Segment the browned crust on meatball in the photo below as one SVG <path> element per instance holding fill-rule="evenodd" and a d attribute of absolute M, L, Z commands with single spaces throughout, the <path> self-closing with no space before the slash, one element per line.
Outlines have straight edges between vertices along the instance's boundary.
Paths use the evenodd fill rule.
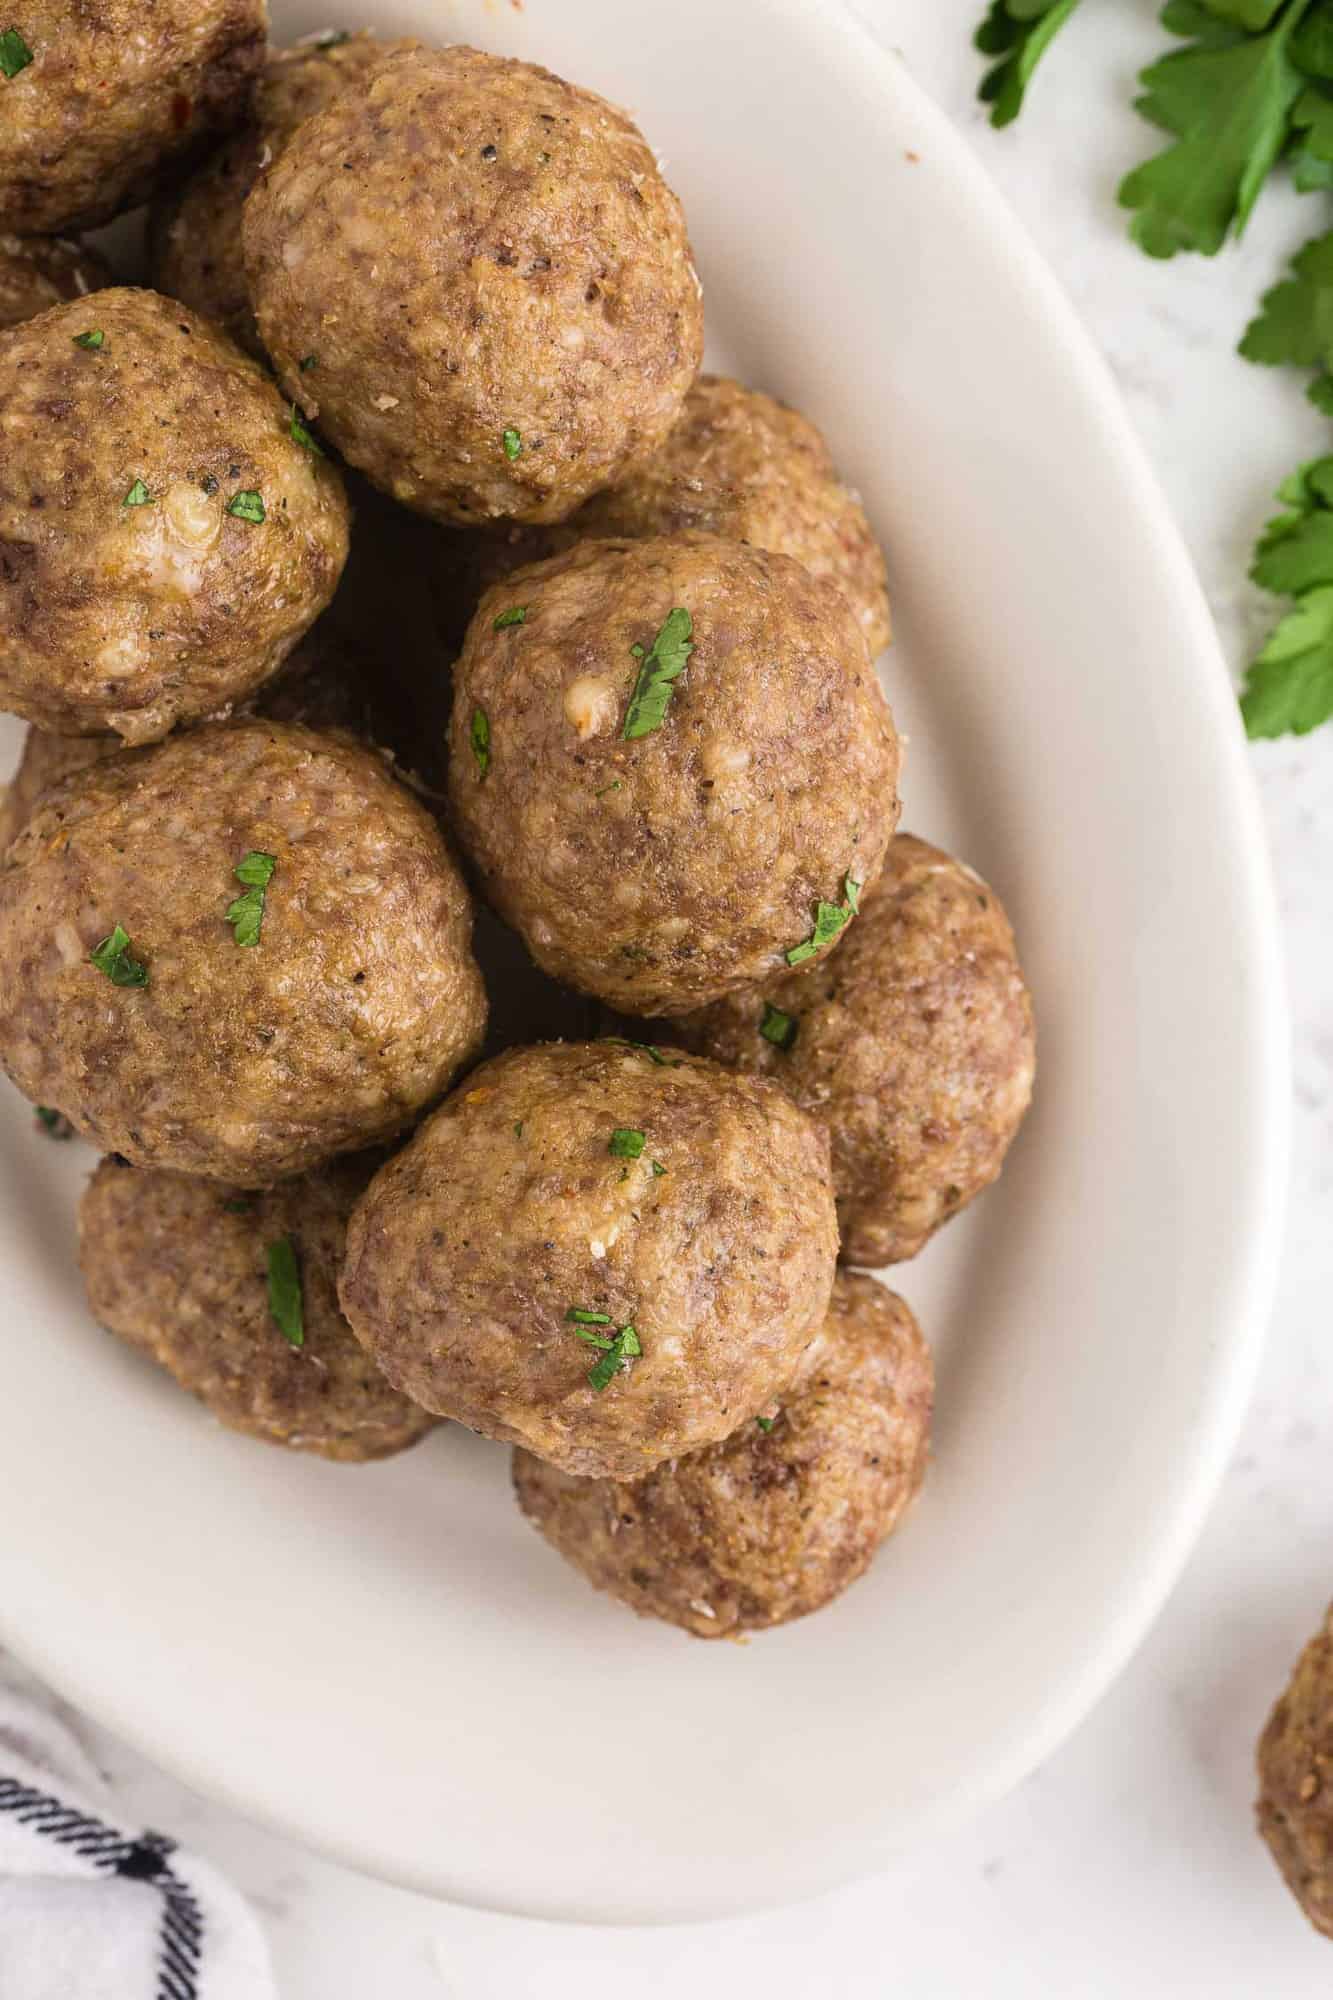
<path fill-rule="evenodd" d="M 470 950 L 470 908 L 465 888 L 434 821 L 371 751 L 290 724 L 247 721 L 205 726 L 150 750 L 124 754 L 67 779 L 44 797 L 0 866 L 0 1061 L 31 1099 L 58 1108 L 97 1146 L 134 1162 L 240 1184 L 265 1185 L 394 1134 L 432 1101 L 481 1044 L 485 995 Z M 276 856 L 257 947 L 238 947 L 225 911 L 241 891 L 232 871 L 250 850 Z M 116 986 L 88 957 L 119 923 L 149 975 L 147 986 Z"/>
<path fill-rule="evenodd" d="M 262 338 L 289 393 L 313 413 L 347 459 L 401 501 L 441 520 L 559 519 L 663 441 L 702 358 L 702 306 L 682 214 L 641 134 L 623 112 L 542 69 L 461 47 L 397 51 L 360 92 L 346 94 L 300 127 L 249 195 L 243 225 L 246 265 Z"/>
<path fill-rule="evenodd" d="M 336 1275 L 343 1257 L 347 1218 L 378 1161 L 340 1161 L 274 1191 L 250 1194 L 175 1174 L 140 1172 L 116 1160 L 104 1160 L 88 1183 L 80 1208 L 80 1258 L 90 1305 L 102 1324 L 158 1363 L 227 1426 L 255 1437 L 347 1463 L 383 1458 L 415 1444 L 436 1420 L 393 1390 L 352 1334 L 337 1306 Z M 300 1273 L 303 1343 L 293 1347 L 272 1316 L 268 1295 L 268 1248 L 290 1240 Z"/>
<path fill-rule="evenodd" d="M 245 118 L 266 47 L 266 10 L 263 0 L 26 0 L 19 24 L 34 61 L 3 85 L 3 115 L 0 119 L 0 226 L 24 234 L 90 227 L 147 197 L 160 172 L 192 155 Z"/>
<path fill-rule="evenodd" d="M 871 1278 L 839 1274 L 826 1323 L 795 1384 L 761 1422 L 748 1422 L 726 1440 L 668 1463 L 634 1484 L 574 1478 L 519 1449 L 512 1462 L 520 1507 L 548 1541 L 593 1583 L 644 1616 L 660 1618 L 698 1637 L 717 1640 L 782 1624 L 822 1608 L 862 1575 L 915 1496 L 926 1468 L 933 1389 L 931 1356 L 908 1307 Z"/>
<path fill-rule="evenodd" d="M 1326 1936 L 1333 1937 L 1333 1611 L 1331 1607 L 1321 1627 L 1300 1655 L 1285 1691 L 1276 1703 L 1260 1739 L 1257 1758 L 1260 1787 L 1256 1810 L 1259 1830 L 1292 1893 L 1310 1922 Z"/>
<path fill-rule="evenodd" d="M 1035 1068 L 1034 1016 L 1008 919 L 994 891 L 963 864 L 912 835 L 899 833 L 892 843 L 878 884 L 862 899 L 861 914 L 833 955 L 807 973 L 791 973 L 728 999 L 681 1025 L 688 1042 L 727 1066 L 772 1077 L 830 1131 L 844 1259 L 873 1267 L 914 1257 L 933 1233 L 996 1179 L 1030 1102 Z M 785 1049 L 761 1030 L 770 1005 L 794 1022 L 795 1040 Z"/>
<path fill-rule="evenodd" d="M 665 1062 L 629 1045 L 601 1042 L 514 1050 L 479 1068 L 378 1175 L 352 1219 L 340 1296 L 346 1316 L 392 1382 L 424 1405 L 503 1441 L 523 1443 L 572 1472 L 625 1477 L 729 1433 L 790 1381 L 825 1314 L 837 1253 L 824 1137 L 777 1089 L 673 1052 Z M 612 1331 L 633 1325 L 643 1351 L 599 1393 L 587 1380 L 600 1355 L 566 1318 L 571 1309 L 607 1314 Z M 645 1134 L 640 1158 L 617 1158 L 609 1148 L 617 1128 Z"/>
<path fill-rule="evenodd" d="M 550 974 L 629 1013 L 675 1015 L 785 969 L 785 953 L 812 938 L 818 902 L 843 903 L 847 878 L 873 883 L 897 821 L 898 739 L 856 623 L 836 586 L 813 578 L 794 560 L 707 535 L 642 540 L 589 542 L 518 574 L 483 597 L 457 668 L 450 736 L 450 796 L 457 827 L 491 900 Z M 657 729 L 627 742 L 622 731 L 641 662 L 674 606 L 691 613 L 694 648 Z M 475 711 L 489 718 L 490 760 L 483 776 L 470 743 Z M 495 630 L 496 619 L 515 603 L 527 607 L 524 623 Z"/>
<path fill-rule="evenodd" d="M 96 312 L 105 343 L 94 352 L 75 344 L 89 317 L 85 304 L 65 304 L 0 335 L 0 704 L 44 728 L 69 734 L 114 731 L 130 742 L 150 741 L 250 693 L 274 673 L 332 596 L 348 552 L 349 512 L 338 472 L 291 436 L 289 410 L 258 366 L 186 308 L 149 292 L 114 288 L 99 294 Z M 265 518 L 259 523 L 230 511 L 244 493 L 260 494 Z"/>
<path fill-rule="evenodd" d="M 15 326 L 62 302 L 79 299 L 110 284 L 110 270 L 97 252 L 77 241 L 54 237 L 21 238 L 0 233 L 0 330 Z"/>
<path fill-rule="evenodd" d="M 70 774 L 115 755 L 122 747 L 117 737 L 66 737 L 28 727 L 18 765 L 0 797 L 0 856 L 30 818 L 41 796 Z"/>
<path fill-rule="evenodd" d="M 860 624 L 873 657 L 889 644 L 891 634 L 885 561 L 858 497 L 839 477 L 823 437 L 813 423 L 791 407 L 726 377 L 703 375 L 692 386 L 678 421 L 657 453 L 606 490 L 591 497 L 571 520 L 559 526 L 456 531 L 447 538 L 440 580 L 446 627 L 453 604 L 470 601 L 526 563 L 544 559 L 584 537 L 637 538 L 691 532 L 718 534 L 794 558 L 812 573 L 837 583 Z"/>
<path fill-rule="evenodd" d="M 242 216 L 245 199 L 261 171 L 277 154 L 298 125 L 331 102 L 343 90 L 361 85 L 372 67 L 395 46 L 365 31 L 321 47 L 320 38 L 291 48 L 271 51 L 256 92 L 252 120 L 215 151 L 197 171 L 157 200 L 148 221 L 151 281 L 159 291 L 181 300 L 221 327 L 249 353 L 265 358 L 250 298 L 242 245 Z"/>

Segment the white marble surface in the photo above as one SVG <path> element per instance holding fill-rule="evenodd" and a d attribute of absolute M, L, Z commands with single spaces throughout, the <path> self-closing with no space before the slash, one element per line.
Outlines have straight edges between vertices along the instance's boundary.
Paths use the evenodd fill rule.
<path fill-rule="evenodd" d="M 1251 1830 L 1252 1741 L 1279 1683 L 1333 1588 L 1333 1368 L 1328 1355 L 1333 1115 L 1333 731 L 1253 752 L 1273 844 L 1294 996 L 1296 1121 L 1293 1199 L 1284 1276 L 1266 1364 L 1246 1431 L 1202 1541 L 1167 1611 L 1116 1689 L 1059 1755 L 975 1825 L 887 1874 L 781 1915 L 675 1932 L 565 1930 L 460 1911 L 361 1880 L 202 1802 L 97 1731 L 92 1739 L 126 1809 L 196 1845 L 232 1872 L 266 1919 L 284 2000 L 520 2000 L 642 2000 L 768 1988 L 789 2000 L 878 2000 L 890 1989 L 912 2000 L 1159 2000 L 1315 2000 L 1333 1985 L 1333 1948 L 1305 1929 Z M 1109 359 L 1187 537 L 1236 667 L 1264 628 L 1270 607 L 1244 580 L 1247 553 L 1276 481 L 1329 437 L 1294 381 L 1253 370 L 1233 349 L 1258 291 L 1275 277 L 1285 251 L 1328 219 L 1289 195 L 1266 198 L 1246 245 L 1218 260 L 1152 265 L 1128 245 L 1112 199 L 1117 178 L 1150 136 L 1127 109 L 1134 70 L 1161 45 L 1154 0 L 1087 7 L 1055 48 L 1019 126 L 993 136 L 971 102 L 977 68 L 966 42 L 982 0 L 858 0 L 859 11 L 904 52 L 917 75 L 953 113 L 1042 246 Z"/>

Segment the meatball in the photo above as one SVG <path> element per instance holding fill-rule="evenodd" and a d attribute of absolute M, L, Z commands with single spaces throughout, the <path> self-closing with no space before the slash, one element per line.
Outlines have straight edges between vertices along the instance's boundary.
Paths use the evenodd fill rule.
<path fill-rule="evenodd" d="M 778 401 L 727 378 L 704 375 L 691 388 L 681 416 L 658 453 L 605 491 L 595 495 L 563 526 L 457 531 L 447 540 L 443 579 L 446 615 L 450 598 L 472 598 L 520 565 L 543 558 L 587 537 L 641 537 L 697 531 L 719 534 L 798 559 L 812 574 L 837 582 L 860 623 L 873 656 L 890 643 L 890 620 L 884 560 L 858 497 L 840 479 L 821 434 L 806 417 Z"/>
<path fill-rule="evenodd" d="M 246 1186 L 262 1186 L 393 1134 L 443 1090 L 481 1043 L 486 1006 L 471 947 L 468 897 L 436 824 L 371 751 L 291 725 L 254 720 L 206 726 L 147 751 L 128 753 L 74 775 L 43 797 L 0 867 L 0 1061 L 26 1096 L 58 1109 L 101 1148 L 133 1161 Z"/>
<path fill-rule="evenodd" d="M 80 1255 L 90 1306 L 103 1325 L 160 1364 L 228 1426 L 264 1440 L 348 1463 L 386 1457 L 419 1441 L 436 1420 L 393 1390 L 352 1334 L 336 1303 L 336 1275 L 342 1260 L 348 1216 L 377 1162 L 363 1158 L 333 1164 L 273 1191 L 249 1194 L 173 1173 L 137 1171 L 116 1158 L 104 1160 L 86 1187 L 80 1210 Z"/>
<path fill-rule="evenodd" d="M 997 896 L 968 867 L 905 832 L 894 839 L 878 884 L 865 895 L 858 920 L 833 958 L 807 974 L 787 974 L 726 1000 L 682 1025 L 689 1044 L 728 1066 L 774 1078 L 830 1132 L 843 1258 L 876 1267 L 914 1257 L 933 1233 L 996 1179 L 1031 1099 L 1035 1059 L 1032 1011 L 1009 923 Z"/>
<path fill-rule="evenodd" d="M 500 1440 L 522 1443 L 569 1472 L 626 1478 L 725 1435 L 759 1411 L 790 1382 L 827 1309 L 837 1245 L 825 1136 L 772 1085 L 730 1075 L 698 1059 L 622 1041 L 515 1049 L 478 1068 L 377 1176 L 352 1218 L 340 1295 L 347 1318 L 391 1381 L 421 1404 Z"/>
<path fill-rule="evenodd" d="M 539 68 L 460 47 L 399 49 L 357 93 L 345 93 L 295 133 L 249 195 L 243 223 L 245 258 L 262 339 L 288 389 L 352 463 L 401 501 L 440 520 L 557 520 L 663 442 L 697 371 L 702 351 L 702 302 L 681 212 L 641 134 L 621 111 Z"/>
<path fill-rule="evenodd" d="M 1301 1653 L 1288 1685 L 1275 1706 L 1260 1739 L 1258 1750 L 1259 1793 L 1257 1812 L 1259 1830 L 1294 1897 L 1312 1924 L 1326 1936 L 1333 1937 L 1333 1611 L 1331 1607 L 1320 1630 Z"/>
<path fill-rule="evenodd" d="M 272 675 L 332 596 L 348 550 L 348 509 L 339 474 L 309 443 L 258 366 L 184 307 L 148 292 L 112 288 L 95 301 L 65 304 L 0 335 L 0 705 L 50 730 L 72 734 L 113 731 L 132 743 L 148 741 L 248 694 Z"/>
<path fill-rule="evenodd" d="M 26 235 L 94 225 L 145 198 L 158 175 L 245 118 L 266 45 L 265 0 L 26 0 L 11 29 L 21 67 L 0 83 L 0 226 Z"/>
<path fill-rule="evenodd" d="M 726 1638 L 782 1624 L 823 1607 L 862 1575 L 917 1493 L 926 1467 L 933 1387 L 931 1357 L 909 1308 L 871 1278 L 839 1275 L 824 1328 L 795 1383 L 773 1408 L 720 1442 L 659 1467 L 634 1484 L 573 1477 L 520 1450 L 514 1453 L 513 1477 L 521 1509 L 555 1548 L 593 1583 L 643 1615 L 660 1618 L 704 1639 Z"/>
<path fill-rule="evenodd" d="M 191 176 L 161 197 L 154 205 L 149 224 L 150 271 L 155 289 L 181 300 L 226 330 L 247 351 L 264 358 L 245 274 L 241 229 L 244 199 L 260 173 L 302 121 L 322 109 L 343 89 L 361 87 L 369 71 L 392 46 L 366 32 L 348 36 L 324 34 L 290 49 L 272 51 L 258 87 L 252 121 L 227 141 Z"/>
<path fill-rule="evenodd" d="M 42 795 L 66 776 L 115 754 L 122 747 L 117 737 L 67 737 L 29 727 L 26 733 L 18 766 L 0 798 L 0 856 L 27 822 Z"/>
<path fill-rule="evenodd" d="M 898 818 L 898 741 L 859 629 L 840 592 L 790 558 L 693 533 L 651 540 L 589 542 L 519 573 L 483 597 L 456 670 L 450 741 L 450 797 L 458 828 L 493 903 L 551 975 L 633 1014 L 678 1015 L 762 978 L 826 953 L 853 915 L 859 888 L 875 879 Z"/>
<path fill-rule="evenodd" d="M 109 284 L 111 275 L 100 255 L 80 243 L 59 238 L 21 238 L 0 233 L 0 331 L 17 325 L 65 301 L 78 299 Z"/>

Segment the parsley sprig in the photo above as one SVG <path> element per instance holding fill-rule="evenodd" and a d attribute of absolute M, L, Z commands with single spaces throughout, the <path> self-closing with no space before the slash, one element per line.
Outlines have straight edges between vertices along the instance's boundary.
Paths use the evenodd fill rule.
<path fill-rule="evenodd" d="M 975 46 L 983 53 L 996 59 L 980 85 L 979 96 L 991 106 L 991 122 L 998 128 L 1011 123 L 1021 110 L 1026 90 L 1045 51 L 1078 6 L 1080 0 L 994 0 L 975 37 Z"/>
<path fill-rule="evenodd" d="M 265 852 L 249 851 L 233 871 L 235 878 L 244 885 L 245 893 L 231 902 L 225 913 L 225 921 L 233 926 L 235 944 L 242 947 L 255 947 L 259 944 L 265 908 L 266 890 L 276 867 L 276 857 Z"/>

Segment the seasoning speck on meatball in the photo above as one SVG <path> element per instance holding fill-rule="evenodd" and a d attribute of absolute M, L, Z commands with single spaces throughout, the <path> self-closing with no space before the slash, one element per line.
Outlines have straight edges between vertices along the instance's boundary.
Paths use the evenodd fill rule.
<path fill-rule="evenodd" d="M 57 1106 L 98 1146 L 139 1164 L 258 1187 L 391 1136 L 441 1093 L 481 1044 L 485 999 L 470 947 L 470 904 L 437 824 L 370 750 L 293 725 L 253 720 L 203 727 L 146 751 L 126 753 L 72 775 L 45 795 L 0 865 L 0 1062 L 32 1101 Z"/>
<path fill-rule="evenodd" d="M 681 212 L 642 136 L 623 112 L 542 69 L 461 47 L 399 50 L 356 93 L 344 93 L 292 135 L 249 196 L 242 225 L 247 271 L 262 338 L 289 393 L 313 413 L 347 459 L 401 501 L 441 520 L 557 520 L 659 445 L 673 424 L 702 357 L 702 304 Z"/>
<path fill-rule="evenodd" d="M 625 1477 L 725 1435 L 766 1406 L 791 1380 L 826 1311 L 837 1252 L 825 1137 L 774 1086 L 729 1074 L 679 1052 L 615 1041 L 516 1049 L 478 1068 L 375 1178 L 352 1220 L 340 1293 L 345 1315 L 391 1381 L 424 1405 L 503 1441 L 522 1443 L 570 1472 Z"/>
<path fill-rule="evenodd" d="M 675 1015 L 826 953 L 853 922 L 860 892 L 876 878 L 897 819 L 898 740 L 859 628 L 838 589 L 787 558 L 713 536 L 691 534 L 640 541 L 592 541 L 519 573 L 483 597 L 456 670 L 450 741 L 450 793 L 456 824 L 492 902 L 550 974 L 629 1013 Z M 474 740 L 479 718 L 487 732 L 484 764 Z"/>
<path fill-rule="evenodd" d="M 257 365 L 183 306 L 149 292 L 118 288 L 57 308 L 0 335 L 0 705 L 54 732 L 116 732 L 130 742 L 151 741 L 250 693 L 272 675 L 332 596 L 348 552 L 348 507 L 336 468 L 294 433 L 289 409 Z"/>
<path fill-rule="evenodd" d="M 1298 1659 L 1288 1685 L 1269 1717 L 1258 1746 L 1259 1793 L 1257 1812 L 1258 1828 L 1296 1901 L 1315 1928 L 1333 1938 L 1333 1607 Z"/>
<path fill-rule="evenodd" d="M 682 1025 L 691 1044 L 727 1066 L 772 1077 L 830 1131 L 843 1257 L 871 1267 L 912 1258 L 939 1227 L 996 1179 L 1030 1102 L 1036 1061 L 1032 1010 L 1008 920 L 996 894 L 964 864 L 907 833 L 891 843 L 883 871 L 834 957 L 802 975 L 787 973 L 725 1000 Z"/>
<path fill-rule="evenodd" d="M 514 1482 L 522 1510 L 554 1547 L 592 1582 L 643 1615 L 663 1619 L 701 1638 L 716 1639 L 776 1626 L 820 1609 L 861 1576 L 918 1491 L 926 1468 L 933 1389 L 931 1357 L 910 1310 L 870 1277 L 838 1275 L 825 1325 L 794 1383 L 769 1411 L 742 1425 L 727 1439 L 658 1467 L 636 1483 L 576 1478 L 520 1450 L 513 1455 Z"/>
<path fill-rule="evenodd" d="M 102 1162 L 85 1190 L 80 1209 L 80 1257 L 91 1308 L 102 1324 L 164 1367 L 226 1425 L 267 1441 L 347 1462 L 380 1459 L 416 1443 L 436 1420 L 393 1390 L 356 1340 L 337 1306 L 336 1285 L 349 1214 L 377 1162 L 364 1159 L 338 1162 L 275 1190 L 254 1194 L 171 1173 L 142 1172 L 112 1158 Z"/>

